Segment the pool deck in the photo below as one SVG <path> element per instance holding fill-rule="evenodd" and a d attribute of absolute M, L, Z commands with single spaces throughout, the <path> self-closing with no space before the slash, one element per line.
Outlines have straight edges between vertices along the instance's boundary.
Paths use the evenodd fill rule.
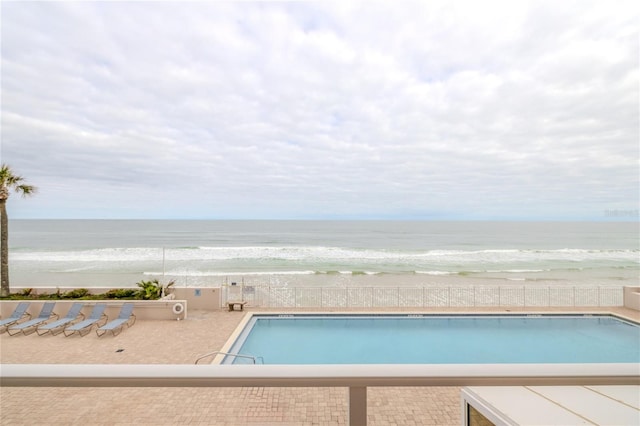
<path fill-rule="evenodd" d="M 182 424 L 217 425 L 331 425 L 347 423 L 347 388 L 0 388 L 0 425 L 61 425 L 66 424 L 127 425 L 159 425 Z M 99 338 L 93 332 L 84 337 L 40 336 L 36 334 L 11 336 L 6 333 L 0 334 L 0 360 L 2 364 L 193 364 L 198 355 L 221 349 L 247 312 L 329 312 L 321 309 L 249 309 L 243 312 L 209 311 L 189 311 L 189 319 L 181 321 L 137 321 L 134 326 L 115 337 L 109 334 Z M 368 389 L 368 425 L 460 425 L 460 389 L 456 387 L 389 387 Z M 544 308 L 428 309 L 375 309 L 376 312 L 431 313 L 453 312 L 462 313 L 570 312 L 575 313 L 614 313 L 640 322 L 640 312 L 622 308 Z M 363 312 L 352 309 L 331 312 Z"/>

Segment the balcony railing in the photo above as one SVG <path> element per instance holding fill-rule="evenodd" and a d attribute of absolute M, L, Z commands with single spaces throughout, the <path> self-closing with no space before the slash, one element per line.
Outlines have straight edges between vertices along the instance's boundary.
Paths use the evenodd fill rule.
<path fill-rule="evenodd" d="M 182 365 L 78 365 L 4 364 L 0 373 L 0 387 L 225 387 L 349 387 L 349 425 L 367 425 L 367 386 L 516 386 L 535 385 L 543 386 L 574 385 L 640 385 L 640 375 L 637 364 L 520 364 L 458 365 Z"/>

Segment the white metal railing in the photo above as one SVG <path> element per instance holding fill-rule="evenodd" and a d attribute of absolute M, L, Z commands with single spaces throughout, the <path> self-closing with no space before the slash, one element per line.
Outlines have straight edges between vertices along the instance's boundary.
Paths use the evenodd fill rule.
<path fill-rule="evenodd" d="M 310 308 L 322 307 L 333 308 L 436 307 L 581 307 L 623 306 L 623 288 L 607 286 L 447 286 L 400 287 L 295 287 L 242 285 L 234 287 L 223 286 L 222 301 L 235 300 L 242 300 L 255 307 Z"/>
<path fill-rule="evenodd" d="M 367 425 L 367 386 L 515 386 L 536 385 L 540 386 L 577 385 L 640 385 L 640 375 L 637 364 L 538 364 L 436 365 L 202 365 L 151 365 L 111 364 L 107 365 L 3 364 L 0 373 L 0 387 L 349 387 L 349 425 Z"/>

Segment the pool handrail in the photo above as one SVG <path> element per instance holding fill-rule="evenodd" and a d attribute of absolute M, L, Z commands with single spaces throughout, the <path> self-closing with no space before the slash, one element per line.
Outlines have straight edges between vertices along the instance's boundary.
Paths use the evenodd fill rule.
<path fill-rule="evenodd" d="M 261 364 L 264 364 L 264 361 L 262 357 L 258 356 L 258 357 L 254 356 L 241 354 L 237 353 L 233 353 L 220 351 L 214 351 L 200 356 L 196 359 L 195 364 L 197 365 L 200 360 L 214 355 L 221 355 L 230 356 L 238 358 L 242 358 L 251 359 L 253 364 L 256 364 L 256 360 L 258 359 L 262 360 Z"/>

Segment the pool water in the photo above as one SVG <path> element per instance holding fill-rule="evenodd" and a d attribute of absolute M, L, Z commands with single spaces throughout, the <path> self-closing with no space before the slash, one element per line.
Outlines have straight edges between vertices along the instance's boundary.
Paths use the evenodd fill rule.
<path fill-rule="evenodd" d="M 482 316 L 348 315 L 298 315 L 292 316 L 254 315 L 229 352 L 258 357 L 266 364 L 460 364 L 531 363 L 640 363 L 640 326 L 611 316 L 559 316 L 555 315 L 525 316 L 520 315 L 502 316 L 486 315 Z M 227 356 L 223 362 L 243 364 L 251 361 L 246 359 Z"/>

